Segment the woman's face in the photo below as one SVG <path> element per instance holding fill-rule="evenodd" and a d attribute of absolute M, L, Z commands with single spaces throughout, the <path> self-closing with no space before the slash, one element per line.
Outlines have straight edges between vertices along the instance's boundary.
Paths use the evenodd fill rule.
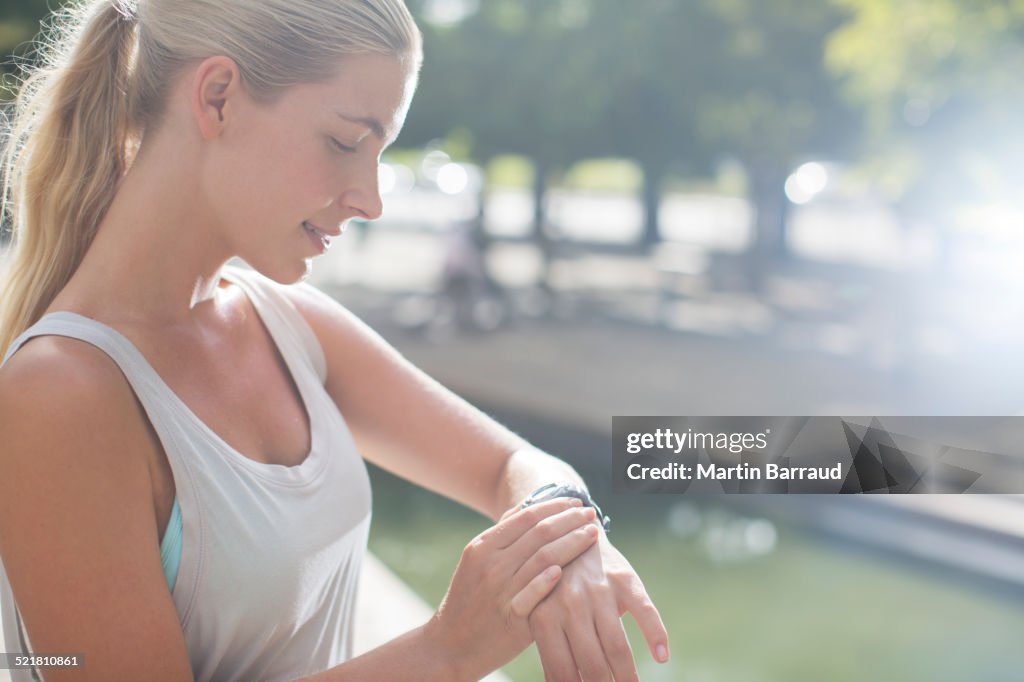
<path fill-rule="evenodd" d="M 383 210 L 378 187 L 379 154 L 393 141 L 402 126 L 415 85 L 415 78 L 398 58 L 381 55 L 358 55 L 345 60 L 336 77 L 326 83 L 293 85 L 272 105 L 260 105 L 243 94 L 236 101 L 217 154 L 210 157 L 203 184 L 214 189 L 209 199 L 231 250 L 265 275 L 280 282 L 295 282 L 308 275 L 311 259 L 324 250 L 327 235 L 338 236 L 350 218 L 377 219 Z"/>

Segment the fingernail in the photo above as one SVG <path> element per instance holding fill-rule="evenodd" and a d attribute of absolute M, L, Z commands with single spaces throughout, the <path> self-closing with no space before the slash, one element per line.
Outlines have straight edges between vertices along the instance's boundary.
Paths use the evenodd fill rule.
<path fill-rule="evenodd" d="M 544 574 L 547 579 L 551 580 L 555 579 L 559 575 L 561 571 L 560 567 L 556 565 L 557 566 L 552 566 L 545 570 Z"/>
<path fill-rule="evenodd" d="M 659 662 L 664 663 L 668 661 L 668 652 L 666 646 L 663 644 L 658 644 L 656 648 L 656 655 Z"/>
<path fill-rule="evenodd" d="M 593 525 L 587 525 L 586 532 L 592 537 L 598 537 L 599 533 L 597 526 Z"/>
<path fill-rule="evenodd" d="M 590 520 L 595 520 L 596 518 L 596 512 L 592 507 L 585 509 L 586 515 L 586 517 Z"/>
<path fill-rule="evenodd" d="M 571 506 L 578 507 L 582 507 L 583 503 L 580 499 L 576 498 L 571 498 Z"/>

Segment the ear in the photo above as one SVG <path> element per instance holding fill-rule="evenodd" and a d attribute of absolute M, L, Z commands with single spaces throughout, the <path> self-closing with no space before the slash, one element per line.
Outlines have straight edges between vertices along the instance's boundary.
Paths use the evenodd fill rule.
<path fill-rule="evenodd" d="M 191 98 L 191 107 L 201 134 L 205 139 L 211 139 L 220 135 L 228 122 L 231 114 L 234 110 L 237 98 L 243 95 L 240 80 L 240 73 L 236 63 L 228 57 L 222 55 L 206 58 L 195 70 L 190 94 Z"/>

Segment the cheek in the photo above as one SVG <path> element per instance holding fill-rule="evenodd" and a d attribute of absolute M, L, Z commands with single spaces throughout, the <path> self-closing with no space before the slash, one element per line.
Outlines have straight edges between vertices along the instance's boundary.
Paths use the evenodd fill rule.
<path fill-rule="evenodd" d="M 303 160 L 294 170 L 290 181 L 298 196 L 307 197 L 316 204 L 315 208 L 319 210 L 332 201 L 336 192 L 338 175 L 338 169 L 336 164 L 332 164 L 329 156 L 322 151 L 314 149 L 312 153 L 304 156 Z"/>
<path fill-rule="evenodd" d="M 327 150 L 317 147 L 318 139 L 307 131 L 288 132 L 276 127 L 265 128 L 260 135 L 254 135 L 222 149 L 212 156 L 203 172 L 202 184 L 220 220 L 230 232 L 252 233 L 253 229 L 276 229 L 287 223 L 296 223 L 323 209 L 334 199 L 339 183 L 340 166 Z"/>
<path fill-rule="evenodd" d="M 296 221 L 307 218 L 329 199 L 322 162 L 308 144 L 301 148 L 299 141 L 281 146 L 266 147 L 260 152 L 252 155 L 246 167 L 239 169 L 240 191 L 247 204 L 246 216 L 254 222 L 267 222 Z"/>
<path fill-rule="evenodd" d="M 274 149 L 269 158 L 262 164 L 267 178 L 273 185 L 263 185 L 268 195 L 278 197 L 282 203 L 302 211 L 319 211 L 333 199 L 339 167 L 320 139 L 307 131 L 301 131 L 299 135 L 281 140 L 282 144 Z"/>

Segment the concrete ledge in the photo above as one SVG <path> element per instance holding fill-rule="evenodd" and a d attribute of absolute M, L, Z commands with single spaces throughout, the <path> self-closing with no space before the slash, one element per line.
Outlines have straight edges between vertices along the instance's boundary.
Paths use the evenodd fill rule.
<path fill-rule="evenodd" d="M 358 655 L 383 644 L 406 632 L 423 624 L 432 616 L 434 610 L 407 585 L 371 553 L 367 553 L 363 564 L 359 586 L 355 620 L 354 655 Z M 483 678 L 488 682 L 509 682 L 509 678 L 498 672 Z M 12 682 L 9 671 L 0 669 L 0 682 Z"/>

